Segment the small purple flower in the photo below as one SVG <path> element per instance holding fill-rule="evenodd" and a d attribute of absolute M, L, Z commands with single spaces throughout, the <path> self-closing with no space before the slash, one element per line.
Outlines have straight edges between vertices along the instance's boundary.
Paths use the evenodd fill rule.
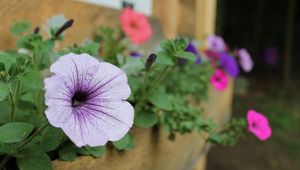
<path fill-rule="evenodd" d="M 133 124 L 134 112 L 133 107 L 126 100 L 129 96 L 131 92 L 127 82 L 127 77 L 124 71 L 113 65 L 105 62 L 100 62 L 96 59 L 86 54 L 79 54 L 70 53 L 59 58 L 49 69 L 54 75 L 45 79 L 45 103 L 48 107 L 45 112 L 47 118 L 52 125 L 62 129 L 71 140 L 79 147 L 87 145 L 90 146 L 99 146 L 104 145 L 109 141 L 116 141 L 122 138 L 129 130 Z"/>
<path fill-rule="evenodd" d="M 223 52 L 222 54 L 221 52 L 221 57 L 220 61 L 221 66 L 228 74 L 234 78 L 236 78 L 238 76 L 239 72 L 239 68 L 237 63 L 234 57 L 225 52 Z"/>
<path fill-rule="evenodd" d="M 133 58 L 141 58 L 144 56 L 140 53 L 135 51 L 131 51 L 133 52 L 130 52 L 129 56 Z"/>
<path fill-rule="evenodd" d="M 221 51 L 225 51 L 226 47 L 226 45 L 222 37 L 214 35 L 210 35 L 206 37 L 206 42 L 209 50 L 221 52 Z"/>
<path fill-rule="evenodd" d="M 237 53 L 239 57 L 239 62 L 242 69 L 246 72 L 250 72 L 252 70 L 253 66 L 253 62 L 250 55 L 246 49 L 242 48 L 243 49 L 239 49 L 237 52 Z"/>
<path fill-rule="evenodd" d="M 201 64 L 201 57 L 198 51 L 194 45 L 190 42 L 186 48 L 185 50 L 186 52 L 190 52 L 194 54 L 197 58 L 195 62 L 195 64 Z M 179 63 L 183 63 L 182 62 L 184 63 L 184 61 L 179 61 Z"/>

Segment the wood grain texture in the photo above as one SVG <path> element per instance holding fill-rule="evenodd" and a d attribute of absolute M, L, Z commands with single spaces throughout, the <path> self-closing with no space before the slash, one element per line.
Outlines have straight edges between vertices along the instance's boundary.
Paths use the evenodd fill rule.
<path fill-rule="evenodd" d="M 200 38 L 202 39 L 205 35 L 209 34 L 213 34 L 215 32 L 216 14 L 217 0 L 154 0 L 154 16 L 158 18 L 163 27 L 163 31 L 167 38 L 173 38 L 177 36 L 186 36 L 192 38 Z"/>
<path fill-rule="evenodd" d="M 15 39 L 12 35 L 9 30 L 10 26 L 14 20 L 29 20 L 32 24 L 34 30 L 34 26 L 40 26 L 42 30 L 42 28 L 45 23 L 47 19 L 55 15 L 63 13 L 67 18 L 73 18 L 75 22 L 71 29 L 67 31 L 65 38 L 61 45 L 63 46 L 70 45 L 74 43 L 82 42 L 84 39 L 92 37 L 93 33 L 98 26 L 103 24 L 113 26 L 117 25 L 119 20 L 118 21 L 119 12 L 117 11 L 92 5 L 87 4 L 71 0 L 0 0 L 0 33 L 0 50 L 6 49 L 14 47 Z"/>

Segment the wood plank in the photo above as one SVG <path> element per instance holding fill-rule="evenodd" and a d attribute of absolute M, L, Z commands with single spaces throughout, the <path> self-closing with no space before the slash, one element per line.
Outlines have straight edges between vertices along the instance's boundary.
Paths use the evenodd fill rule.
<path fill-rule="evenodd" d="M 196 0 L 196 12 L 197 20 L 195 21 L 196 26 L 195 33 L 195 37 L 198 38 L 202 39 L 205 35 L 215 33 L 216 15 L 217 1 L 215 0 Z"/>
<path fill-rule="evenodd" d="M 33 27 L 38 26 L 42 28 L 47 19 L 55 15 L 62 13 L 68 18 L 72 18 L 75 20 L 74 24 L 71 29 L 67 31 L 65 40 L 63 41 L 61 45 L 64 46 L 72 44 L 76 42 L 81 42 L 87 38 L 91 38 L 96 27 L 103 24 L 112 26 L 117 24 L 119 20 L 118 21 L 119 12 L 114 10 L 71 0 L 5 0 L 1 0 L 0 3 L 1 8 L 0 11 L 0 33 L 0 50 L 2 50 L 14 47 L 15 39 L 12 35 L 9 30 L 10 26 L 14 20 L 28 20 L 32 23 Z"/>

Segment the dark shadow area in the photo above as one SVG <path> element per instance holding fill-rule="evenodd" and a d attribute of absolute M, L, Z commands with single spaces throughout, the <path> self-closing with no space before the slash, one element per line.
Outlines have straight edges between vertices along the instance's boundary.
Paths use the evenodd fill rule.
<path fill-rule="evenodd" d="M 300 17 L 300 3 L 295 0 L 275 0 L 271 1 L 267 0 L 219 0 L 218 4 L 217 33 L 223 37 L 230 47 L 244 47 L 249 49 L 255 64 L 254 70 L 249 74 L 239 77 L 236 82 L 236 86 L 233 110 L 233 117 L 245 117 L 248 109 L 254 109 L 263 113 L 267 116 L 273 129 L 272 137 L 267 141 L 263 143 L 250 134 L 244 140 L 234 147 L 224 147 L 218 146 L 213 148 L 209 154 L 207 170 L 280 170 L 284 169 L 291 170 L 300 170 L 300 94 L 299 90 L 300 84 L 300 20 L 297 19 Z M 290 81 L 286 82 L 288 68 L 290 71 Z M 290 62 L 285 58 L 290 54 Z M 286 38 L 290 35 L 293 38 Z M 289 64 L 285 65 L 287 61 Z"/>

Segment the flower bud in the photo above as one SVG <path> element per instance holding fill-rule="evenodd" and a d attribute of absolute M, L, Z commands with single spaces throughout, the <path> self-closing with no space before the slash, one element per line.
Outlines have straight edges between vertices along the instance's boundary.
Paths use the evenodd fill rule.
<path fill-rule="evenodd" d="M 156 61 L 157 55 L 153 53 L 154 54 L 152 54 L 148 57 L 146 61 L 145 68 L 147 70 L 149 70 L 153 63 Z"/>
<path fill-rule="evenodd" d="M 39 27 L 35 27 L 34 32 L 34 34 L 38 34 L 40 30 L 40 28 Z"/>
<path fill-rule="evenodd" d="M 58 29 L 54 35 L 55 38 L 56 36 L 56 38 L 60 36 L 64 31 L 73 25 L 74 20 L 73 19 L 69 19 L 71 20 L 66 21 L 64 25 L 60 28 Z"/>

